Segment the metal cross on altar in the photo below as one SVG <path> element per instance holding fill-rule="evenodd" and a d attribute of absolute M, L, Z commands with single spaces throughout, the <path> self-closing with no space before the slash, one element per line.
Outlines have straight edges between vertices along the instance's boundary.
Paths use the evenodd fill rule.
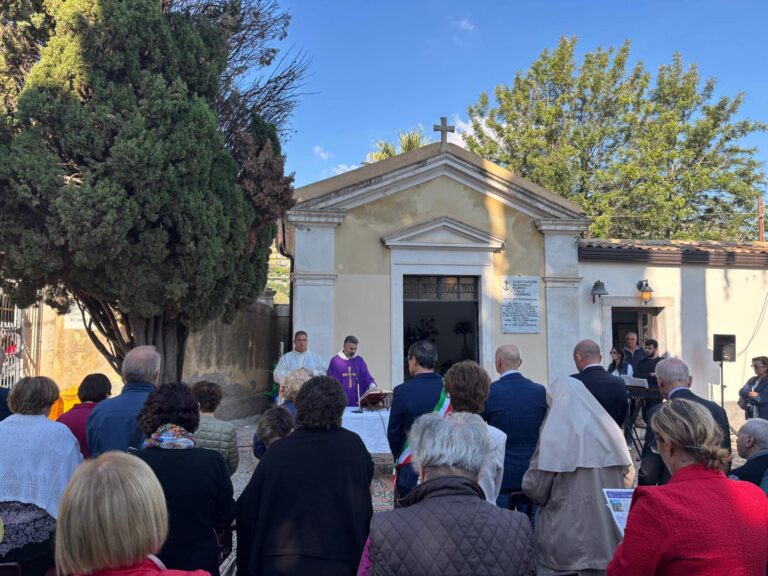
<path fill-rule="evenodd" d="M 348 377 L 348 384 L 350 391 L 353 387 L 353 377 L 358 375 L 356 373 L 352 372 L 352 367 L 348 365 L 348 370 L 346 373 L 342 373 L 342 376 Z"/>
<path fill-rule="evenodd" d="M 441 133 L 440 147 L 440 151 L 443 152 L 447 151 L 447 143 L 448 145 L 447 136 L 448 132 L 455 133 L 455 126 L 449 125 L 447 123 L 447 117 L 441 117 L 441 122 L 438 126 L 436 123 L 433 127 L 434 131 L 437 131 Z"/>

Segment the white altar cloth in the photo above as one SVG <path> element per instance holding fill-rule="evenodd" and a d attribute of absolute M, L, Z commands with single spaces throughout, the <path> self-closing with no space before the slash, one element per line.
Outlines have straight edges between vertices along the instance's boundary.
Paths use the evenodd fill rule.
<path fill-rule="evenodd" d="M 354 407 L 347 407 L 344 412 L 342 423 L 343 427 L 359 435 L 363 441 L 366 447 L 371 454 L 386 454 L 390 453 L 390 449 L 387 439 L 387 429 L 389 417 L 389 409 L 370 411 L 365 410 L 361 413 L 356 413 L 352 411 L 358 409 Z"/>

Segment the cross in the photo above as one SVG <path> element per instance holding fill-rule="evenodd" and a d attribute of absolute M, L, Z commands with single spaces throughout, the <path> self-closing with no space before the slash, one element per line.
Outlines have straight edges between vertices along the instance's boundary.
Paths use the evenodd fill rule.
<path fill-rule="evenodd" d="M 348 365 L 348 369 L 347 373 L 342 373 L 342 377 L 343 376 L 349 377 L 348 384 L 350 391 L 353 387 L 352 382 L 353 382 L 352 377 L 356 376 L 357 374 L 352 372 L 352 369 L 351 364 L 349 367 Z"/>
<path fill-rule="evenodd" d="M 448 145 L 447 136 L 448 132 L 455 133 L 455 126 L 449 125 L 447 123 L 447 117 L 441 117 L 441 124 L 433 126 L 434 131 L 437 131 L 441 133 L 440 149 L 441 153 L 447 151 L 447 143 Z"/>

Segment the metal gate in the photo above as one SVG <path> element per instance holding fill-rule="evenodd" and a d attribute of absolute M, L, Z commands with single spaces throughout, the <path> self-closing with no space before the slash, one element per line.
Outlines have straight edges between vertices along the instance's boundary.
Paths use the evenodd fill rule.
<path fill-rule="evenodd" d="M 22 377 L 36 375 L 38 371 L 40 346 L 39 342 L 41 326 L 41 318 L 38 304 L 28 309 L 20 309 L 12 305 L 8 297 L 0 291 L 0 347 L 5 351 L 5 359 L 0 370 L 0 387 L 8 388 Z"/>

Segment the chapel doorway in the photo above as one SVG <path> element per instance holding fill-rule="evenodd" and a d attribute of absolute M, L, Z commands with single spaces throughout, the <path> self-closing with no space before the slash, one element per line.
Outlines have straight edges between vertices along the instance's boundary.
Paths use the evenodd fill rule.
<path fill-rule="evenodd" d="M 443 375 L 454 363 L 464 360 L 479 361 L 479 319 L 478 292 L 479 278 L 475 276 L 415 276 L 405 275 L 403 279 L 403 308 L 404 378 L 409 379 L 407 364 L 407 351 L 411 344 L 419 340 L 426 339 L 434 343 L 438 350 L 438 372 Z"/>
<path fill-rule="evenodd" d="M 616 307 L 611 309 L 612 321 L 612 342 L 614 346 L 624 346 L 627 332 L 635 332 L 638 336 L 638 345 L 642 347 L 645 340 L 649 338 L 657 339 L 660 345 L 660 353 L 664 352 L 664 344 L 660 338 L 659 321 L 659 315 L 665 309 L 661 307 L 651 307 L 645 306 L 632 308 Z"/>

